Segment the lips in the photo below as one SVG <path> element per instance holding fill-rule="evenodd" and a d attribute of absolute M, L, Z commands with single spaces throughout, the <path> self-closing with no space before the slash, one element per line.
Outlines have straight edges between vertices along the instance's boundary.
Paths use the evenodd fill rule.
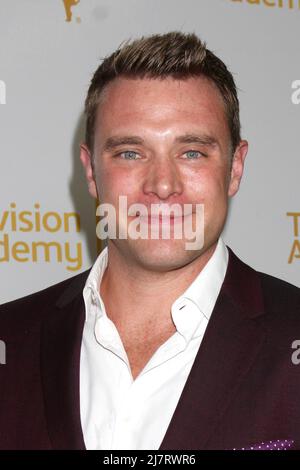
<path fill-rule="evenodd" d="M 160 214 L 151 214 L 147 216 L 138 216 L 141 221 L 145 223 L 151 224 L 152 223 L 183 223 L 185 217 L 189 216 L 192 214 L 185 215 L 175 216 L 172 214 L 168 215 Z"/>

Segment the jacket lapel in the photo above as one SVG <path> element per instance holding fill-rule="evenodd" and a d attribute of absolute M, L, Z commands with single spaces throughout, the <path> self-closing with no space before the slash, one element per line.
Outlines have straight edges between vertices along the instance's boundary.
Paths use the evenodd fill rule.
<path fill-rule="evenodd" d="M 234 397 L 239 385 L 254 362 L 265 338 L 265 331 L 263 325 L 263 301 L 259 277 L 255 271 L 240 261 L 229 248 L 229 262 L 225 279 L 199 350 L 175 411 L 162 443 L 160 449 L 183 449 L 198 450 L 205 449 L 209 439 Z"/>
<path fill-rule="evenodd" d="M 257 273 L 238 259 L 229 248 L 229 262 L 225 279 L 199 350 L 160 449 L 204 449 L 214 430 L 233 399 L 240 383 L 254 362 L 265 338 L 265 331 L 263 325 L 263 300 L 259 277 Z M 41 335 L 41 373 L 49 435 L 53 449 L 85 449 L 80 417 L 80 399 L 79 395 L 80 377 L 80 353 L 85 314 L 82 292 L 89 271 L 87 271 L 73 279 L 44 320 Z"/>
<path fill-rule="evenodd" d="M 79 381 L 81 341 L 85 317 L 85 312 L 82 292 L 88 273 L 84 272 L 73 279 L 56 303 L 55 307 L 46 315 L 42 326 L 41 339 L 41 374 L 45 405 L 46 418 L 48 425 L 48 430 L 51 443 L 54 449 L 85 449 L 80 419 Z"/>

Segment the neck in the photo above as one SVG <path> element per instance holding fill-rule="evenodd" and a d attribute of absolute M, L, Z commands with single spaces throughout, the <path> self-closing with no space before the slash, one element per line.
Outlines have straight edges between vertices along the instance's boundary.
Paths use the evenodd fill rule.
<path fill-rule="evenodd" d="M 147 322 L 150 318 L 153 322 L 153 314 L 155 311 L 155 317 L 159 323 L 166 317 L 170 318 L 170 313 L 172 304 L 188 287 L 202 270 L 214 253 L 217 243 L 217 241 L 195 259 L 182 267 L 163 272 L 150 270 L 143 266 L 125 258 L 115 245 L 111 244 L 109 246 L 108 266 L 103 276 L 100 288 L 100 293 L 106 307 L 107 313 L 113 322 Z"/>

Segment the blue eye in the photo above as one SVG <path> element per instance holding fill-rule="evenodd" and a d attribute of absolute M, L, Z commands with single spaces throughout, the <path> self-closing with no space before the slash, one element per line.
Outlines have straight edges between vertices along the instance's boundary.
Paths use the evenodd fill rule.
<path fill-rule="evenodd" d="M 188 151 L 184 154 L 186 155 L 188 159 L 196 159 L 201 156 L 202 156 L 201 152 L 197 151 Z"/>
<path fill-rule="evenodd" d="M 137 155 L 137 153 L 133 151 L 125 151 L 121 153 L 120 152 L 120 156 L 125 159 L 132 160 L 136 159 Z"/>

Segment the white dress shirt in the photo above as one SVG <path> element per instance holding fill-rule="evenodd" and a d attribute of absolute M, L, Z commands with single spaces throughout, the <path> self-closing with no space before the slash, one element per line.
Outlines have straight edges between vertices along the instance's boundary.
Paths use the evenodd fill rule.
<path fill-rule="evenodd" d="M 228 262 L 228 251 L 221 237 L 213 254 L 204 268 L 183 294 L 172 303 L 171 314 L 177 331 L 166 342 L 159 347 L 137 377 L 133 379 L 127 355 L 116 327 L 106 314 L 104 303 L 100 295 L 100 283 L 108 262 L 108 247 L 104 248 L 98 257 L 88 277 L 83 292 L 86 311 L 86 318 L 83 333 L 80 362 L 80 413 L 85 444 L 87 449 L 121 450 L 136 450 L 140 449 L 155 450 L 159 449 L 194 361 L 224 279 Z"/>

